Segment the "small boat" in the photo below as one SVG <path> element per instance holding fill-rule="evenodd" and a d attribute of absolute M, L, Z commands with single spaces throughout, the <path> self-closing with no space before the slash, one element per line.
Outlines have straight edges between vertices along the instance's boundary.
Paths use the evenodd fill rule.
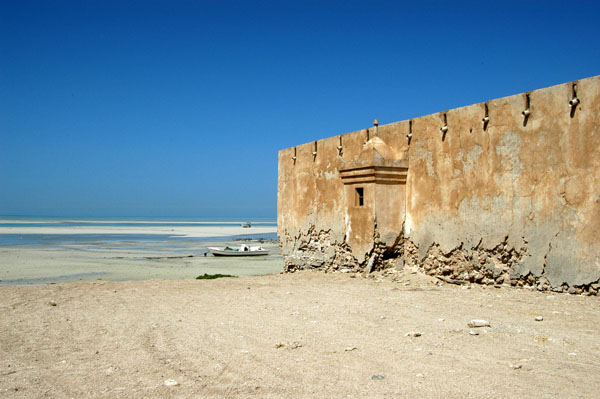
<path fill-rule="evenodd" d="M 268 255 L 269 251 L 260 246 L 255 246 L 251 247 L 243 243 L 239 248 L 225 247 L 208 247 L 208 250 L 215 256 L 253 256 Z"/>
<path fill-rule="evenodd" d="M 251 223 L 249 222 L 243 222 L 242 224 L 241 222 L 241 227 L 246 228 L 251 228 Z"/>

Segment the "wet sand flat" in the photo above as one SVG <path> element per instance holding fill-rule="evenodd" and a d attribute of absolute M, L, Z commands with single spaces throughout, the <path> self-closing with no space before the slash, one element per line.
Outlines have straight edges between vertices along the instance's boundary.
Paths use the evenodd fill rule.
<path fill-rule="evenodd" d="M 270 250 L 269 256 L 249 257 L 222 257 L 204 256 L 207 246 L 237 245 L 236 241 L 212 242 L 182 241 L 175 248 L 172 243 L 165 244 L 165 248 L 161 248 L 154 242 L 132 241 L 121 241 L 112 243 L 59 243 L 47 246 L 27 247 L 0 247 L 0 285 L 23 285 L 105 280 L 116 281 L 154 279 L 192 279 L 199 275 L 216 273 L 252 276 L 282 272 L 283 262 L 277 242 L 253 243 Z"/>
<path fill-rule="evenodd" d="M 115 221 L 38 221 L 0 220 L 0 267 L 0 285 L 23 285 L 106 280 L 116 281 L 154 279 L 192 279 L 201 274 L 261 275 L 280 272 L 283 267 L 283 260 L 279 253 L 278 242 L 273 239 L 257 241 L 257 237 L 274 237 L 276 229 L 273 223 L 258 224 L 250 228 L 242 228 L 239 223 L 205 222 Z M 243 242 L 262 246 L 270 251 L 269 256 L 230 259 L 205 256 L 208 246 L 237 246 Z"/>
<path fill-rule="evenodd" d="M 124 225 L 125 222 L 107 226 L 103 225 L 97 226 L 93 225 L 89 226 L 71 226 L 67 225 L 63 226 L 30 226 L 20 221 L 18 226 L 0 226 L 0 234 L 37 234 L 70 235 L 84 234 L 91 235 L 111 234 L 136 235 L 144 234 L 151 235 L 165 235 L 187 237 L 219 237 L 249 234 L 270 234 L 276 231 L 276 227 L 268 226 L 256 225 L 249 229 L 241 227 L 238 223 L 232 223 L 222 226 L 217 227 L 199 224 L 193 226 L 189 226 L 184 223 L 179 222 L 171 224 L 165 223 L 136 222 L 131 225 Z M 162 226 L 157 226 L 153 223 L 164 225 Z"/>

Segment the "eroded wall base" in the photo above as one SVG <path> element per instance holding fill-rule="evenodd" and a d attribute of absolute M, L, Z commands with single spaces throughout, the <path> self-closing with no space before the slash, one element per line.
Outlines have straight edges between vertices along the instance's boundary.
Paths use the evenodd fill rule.
<path fill-rule="evenodd" d="M 410 239 L 401 234 L 392 246 L 388 247 L 379 240 L 379 234 L 375 232 L 374 245 L 366 255 L 364 262 L 359 262 L 352 254 L 351 247 L 347 244 L 334 241 L 330 232 L 317 229 L 313 227 L 305 234 L 301 234 L 292 240 L 294 249 L 290 251 L 284 251 L 290 255 L 284 255 L 284 272 L 293 272 L 299 270 L 314 269 L 326 272 L 361 273 L 369 273 L 394 268 L 400 270 L 406 267 L 412 267 L 427 275 L 438 276 L 447 281 L 491 285 L 503 284 L 518 287 L 530 287 L 539 291 L 567 292 L 573 294 L 599 295 L 600 289 L 600 279 L 579 285 L 571 285 L 564 283 L 558 286 L 552 286 L 545 273 L 545 262 L 540 274 L 536 275 L 529 271 L 523 275 L 520 271 L 529 253 L 527 246 L 517 249 L 509 246 L 509 236 L 492 248 L 484 248 L 480 243 L 474 247 L 466 248 L 462 244 L 447 252 L 442 251 L 440 245 L 436 243 L 430 245 L 423 258 L 419 256 L 419 247 Z"/>
<path fill-rule="evenodd" d="M 361 266 L 357 259 L 352 255 L 350 246 L 344 243 L 338 243 L 332 239 L 332 235 L 331 231 L 318 230 L 313 227 L 306 233 L 292 238 L 288 237 L 283 241 L 291 243 L 292 250 L 281 250 L 284 255 L 284 272 L 293 272 L 297 270 L 318 269 L 327 272 L 335 271 L 348 272 L 355 272 L 360 270 Z"/>

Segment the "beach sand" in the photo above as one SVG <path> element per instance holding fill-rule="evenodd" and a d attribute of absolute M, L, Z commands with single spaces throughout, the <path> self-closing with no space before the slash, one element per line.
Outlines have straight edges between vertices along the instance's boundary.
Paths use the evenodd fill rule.
<path fill-rule="evenodd" d="M 598 298 L 533 292 L 511 288 L 438 286 L 435 279 L 405 271 L 386 277 L 365 277 L 313 272 L 206 280 L 157 280 L 114 282 L 82 282 L 36 286 L 0 286 L 0 395 L 9 398 L 364 398 L 516 398 L 598 397 L 600 390 L 600 303 Z M 488 319 L 492 327 L 470 329 L 466 324 L 473 319 Z"/>

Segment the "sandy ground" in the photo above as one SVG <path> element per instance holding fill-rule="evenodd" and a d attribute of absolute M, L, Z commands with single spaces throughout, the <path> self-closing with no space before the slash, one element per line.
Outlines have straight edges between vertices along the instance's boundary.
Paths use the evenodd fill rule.
<path fill-rule="evenodd" d="M 82 282 L 31 287 L 0 286 L 0 396 L 10 398 L 249 398 L 416 398 L 513 398 L 518 397 L 565 398 L 600 397 L 600 302 L 598 298 L 533 292 L 508 288 L 437 286 L 430 278 L 405 271 L 391 278 L 366 278 L 308 272 L 292 274 L 210 280 L 157 280 L 118 282 Z M 466 324 L 473 319 L 487 319 L 492 327 L 470 329 Z M 416 331 L 421 336 L 405 336 Z"/>

